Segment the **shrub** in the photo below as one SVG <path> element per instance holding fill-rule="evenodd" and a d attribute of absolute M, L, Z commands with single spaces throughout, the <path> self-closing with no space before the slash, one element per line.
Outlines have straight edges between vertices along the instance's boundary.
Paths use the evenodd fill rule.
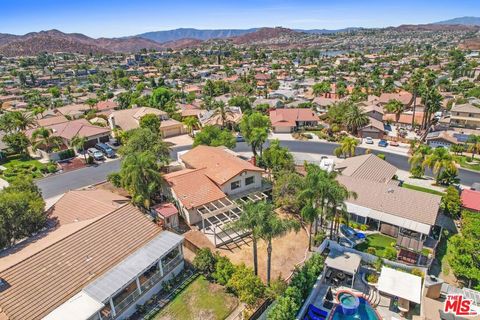
<path fill-rule="evenodd" d="M 193 266 L 201 273 L 207 278 L 211 278 L 212 273 L 215 272 L 216 257 L 214 255 L 209 248 L 201 248 L 197 253 L 193 261 Z"/>
<path fill-rule="evenodd" d="M 314 238 L 314 245 L 317 246 L 321 244 L 324 240 L 326 237 L 326 233 L 320 230 Z"/>
<path fill-rule="evenodd" d="M 119 188 L 122 186 L 121 180 L 121 176 L 118 172 L 114 172 L 107 175 L 107 179 L 114 187 Z"/>
<path fill-rule="evenodd" d="M 86 163 L 89 165 L 93 164 L 94 162 L 94 161 L 93 157 L 89 156 L 88 155 Z"/>
<path fill-rule="evenodd" d="M 384 257 L 389 260 L 395 260 L 397 256 L 397 250 L 395 248 L 391 247 L 387 247 L 385 250 L 385 252 Z"/>
<path fill-rule="evenodd" d="M 423 279 L 425 275 L 423 271 L 417 268 L 413 268 L 411 271 L 411 274 L 414 275 L 419 276 Z"/>
<path fill-rule="evenodd" d="M 240 300 L 248 305 L 252 306 L 256 304 L 264 295 L 265 287 L 263 283 L 258 276 L 255 275 L 252 269 L 247 267 L 243 264 L 236 267 L 234 272 L 226 285 L 227 289 L 234 293 Z"/>
<path fill-rule="evenodd" d="M 368 230 L 368 225 L 365 224 L 361 224 L 359 227 L 359 228 L 361 231 L 365 231 Z"/>
<path fill-rule="evenodd" d="M 374 255 L 376 255 L 376 249 L 372 247 L 368 247 L 366 251 L 368 253 Z"/>
<path fill-rule="evenodd" d="M 383 160 L 387 159 L 386 158 L 385 154 L 383 154 L 379 153 L 381 154 L 377 154 L 377 158 L 378 157 Z"/>
<path fill-rule="evenodd" d="M 47 164 L 47 169 L 48 173 L 55 173 L 57 170 L 57 166 L 54 164 L 49 164 L 48 166 Z"/>
<path fill-rule="evenodd" d="M 226 285 L 234 273 L 235 271 L 235 267 L 229 259 L 225 257 L 218 255 L 215 256 L 216 259 L 215 270 L 213 274 L 212 275 L 213 279 L 218 283 L 222 285 Z"/>
<path fill-rule="evenodd" d="M 60 152 L 59 155 L 60 160 L 70 159 L 71 158 L 75 157 L 75 151 L 72 149 L 67 149 L 67 150 Z"/>
<path fill-rule="evenodd" d="M 378 274 L 376 273 L 371 273 L 367 275 L 367 281 L 370 283 L 377 283 L 379 278 Z"/>

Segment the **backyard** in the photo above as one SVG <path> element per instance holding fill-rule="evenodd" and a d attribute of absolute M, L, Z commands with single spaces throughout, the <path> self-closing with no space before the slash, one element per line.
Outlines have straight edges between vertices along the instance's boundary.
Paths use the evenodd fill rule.
<path fill-rule="evenodd" d="M 356 246 L 356 249 L 360 251 L 371 253 L 369 249 L 370 248 L 376 249 L 374 254 L 380 257 L 388 257 L 389 252 L 392 252 L 392 249 L 395 250 L 392 246 L 392 242 L 397 243 L 395 238 L 378 233 L 374 234 L 366 236 L 366 241 Z"/>
<path fill-rule="evenodd" d="M 208 320 L 225 319 L 238 305 L 238 300 L 231 294 L 227 293 L 223 287 L 219 285 L 211 283 L 202 276 L 200 276 L 189 285 L 166 306 L 154 319 L 158 320 L 191 319 L 203 319 Z"/>
<path fill-rule="evenodd" d="M 43 164 L 36 160 L 31 158 L 25 157 L 21 157 L 16 155 L 7 157 L 6 162 L 0 165 L 6 169 L 2 170 L 0 167 L 0 178 L 10 182 L 15 179 L 18 175 L 25 175 L 30 176 L 35 179 L 36 178 L 41 178 L 44 173 L 55 172 L 57 169 L 56 165 L 52 164 Z"/>
<path fill-rule="evenodd" d="M 469 169 L 471 170 L 480 171 L 480 161 L 476 158 L 472 161 L 471 157 L 467 157 L 467 156 L 462 155 L 460 156 L 455 156 L 455 161 L 463 168 Z"/>

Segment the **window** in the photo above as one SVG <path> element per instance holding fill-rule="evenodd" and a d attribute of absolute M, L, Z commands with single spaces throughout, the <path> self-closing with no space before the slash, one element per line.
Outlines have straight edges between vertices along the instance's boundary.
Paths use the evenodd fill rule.
<path fill-rule="evenodd" d="M 241 187 L 241 182 L 239 181 L 235 181 L 231 183 L 231 190 L 233 190 L 237 189 Z"/>
<path fill-rule="evenodd" d="M 255 181 L 255 177 L 253 176 L 249 177 L 248 176 L 245 180 L 245 185 L 250 185 L 254 183 Z"/>

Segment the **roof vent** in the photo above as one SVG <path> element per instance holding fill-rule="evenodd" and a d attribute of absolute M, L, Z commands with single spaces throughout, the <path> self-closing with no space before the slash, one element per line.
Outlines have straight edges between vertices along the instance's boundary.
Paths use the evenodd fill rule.
<path fill-rule="evenodd" d="M 1 292 L 8 288 L 9 286 L 9 285 L 6 281 L 5 279 L 1 278 L 0 279 L 0 292 Z"/>
<path fill-rule="evenodd" d="M 387 192 L 390 193 L 394 193 L 394 189 L 392 188 L 388 188 Z"/>
<path fill-rule="evenodd" d="M 84 260 L 87 262 L 88 262 L 92 259 L 91 256 L 87 255 L 86 259 Z"/>

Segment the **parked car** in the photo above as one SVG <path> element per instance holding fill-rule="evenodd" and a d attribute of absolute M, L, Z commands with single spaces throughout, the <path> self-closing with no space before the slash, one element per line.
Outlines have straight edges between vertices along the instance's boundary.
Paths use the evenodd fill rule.
<path fill-rule="evenodd" d="M 105 156 L 109 158 L 113 158 L 116 156 L 115 153 L 115 152 L 111 147 L 104 143 L 97 143 L 95 146 L 95 148 L 101 151 Z"/>
<path fill-rule="evenodd" d="M 385 140 L 381 140 L 378 142 L 378 146 L 382 147 L 386 147 L 388 146 L 388 142 Z"/>
<path fill-rule="evenodd" d="M 102 152 L 95 148 L 89 148 L 87 151 L 88 155 L 92 157 L 93 159 L 98 161 L 99 160 L 103 160 L 104 158 L 104 156 Z"/>
<path fill-rule="evenodd" d="M 390 144 L 390 146 L 399 146 L 399 143 L 395 141 L 391 141 Z"/>
<path fill-rule="evenodd" d="M 239 134 L 236 136 L 236 142 L 245 142 L 245 140 L 243 136 Z"/>
<path fill-rule="evenodd" d="M 365 139 L 365 143 L 368 144 L 373 144 L 374 142 L 372 138 L 370 137 L 366 137 Z"/>

